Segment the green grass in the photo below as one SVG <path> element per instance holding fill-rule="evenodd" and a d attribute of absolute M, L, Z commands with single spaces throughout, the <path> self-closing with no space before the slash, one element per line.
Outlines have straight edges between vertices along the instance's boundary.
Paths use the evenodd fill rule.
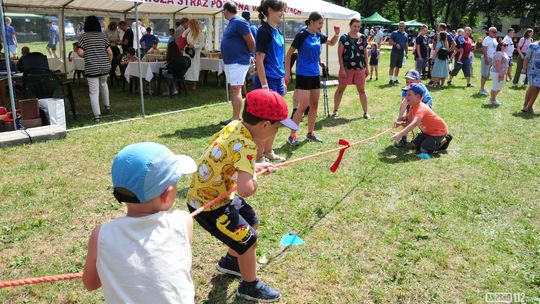
<path fill-rule="evenodd" d="M 268 258 L 268 263 L 259 265 L 259 276 L 282 292 L 285 303 L 483 303 L 486 292 L 523 292 L 528 303 L 540 297 L 540 177 L 540 143 L 539 116 L 519 113 L 525 90 L 505 87 L 499 97 L 503 104 L 497 108 L 486 106 L 487 98 L 478 96 L 479 77 L 472 78 L 476 88 L 465 88 L 461 74 L 454 81 L 455 87 L 432 91 L 436 112 L 447 121 L 454 139 L 447 153 L 426 161 L 392 147 L 388 135 L 347 151 L 340 169 L 334 175 L 327 170 L 337 155 L 326 156 L 287 167 L 270 176 L 259 179 L 260 186 L 256 194 L 248 199 L 262 218 L 257 256 Z M 113 157 L 126 144 L 148 140 L 163 143 L 173 150 L 198 158 L 213 133 L 220 128 L 215 123 L 229 116 L 230 106 L 223 103 L 223 91 L 210 84 L 184 98 L 147 98 L 148 113 L 207 105 L 211 107 L 123 123 L 69 132 L 65 140 L 7 148 L 0 151 L 4 164 L 0 181 L 0 278 L 5 280 L 81 271 L 85 259 L 87 238 L 95 225 L 122 215 L 125 209 L 111 196 L 110 167 Z M 277 153 L 295 158 L 336 147 L 338 137 L 354 141 L 366 138 L 390 126 L 398 112 L 400 88 L 387 86 L 388 52 L 384 52 L 378 81 L 367 82 L 367 91 L 373 120 L 363 120 L 355 88 L 349 87 L 346 91 L 338 119 L 325 119 L 320 112 L 317 132 L 326 141 L 322 144 L 307 143 L 295 149 L 285 145 L 287 130 L 280 130 L 275 145 Z M 192 277 L 196 285 L 196 303 L 244 303 L 233 296 L 239 281 L 216 274 L 214 264 L 225 248 L 196 224 L 194 233 Z M 86 292 L 79 281 L 60 282 L 0 289 L 0 301 L 4 303 L 94 303 L 103 301 L 101 292 Z M 108 120 L 137 116 L 139 109 L 137 98 L 116 88 L 112 94 L 113 115 Z M 299 233 L 306 242 L 303 246 L 282 249 L 279 245 L 280 236 L 290 231 Z M 70 122 L 70 126 L 90 125 L 85 87 L 76 89 L 82 116 L 81 122 Z M 185 210 L 185 191 L 181 191 L 175 208 Z M 189 180 L 180 181 L 179 190 L 187 187 Z M 475 76 L 481 70 L 475 60 Z M 333 101 L 333 88 L 328 92 Z M 304 136 L 305 123 L 299 136 Z"/>

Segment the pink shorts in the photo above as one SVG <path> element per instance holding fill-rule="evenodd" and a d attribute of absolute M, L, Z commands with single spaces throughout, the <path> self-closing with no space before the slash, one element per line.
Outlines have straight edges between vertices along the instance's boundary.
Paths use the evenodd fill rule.
<path fill-rule="evenodd" d="M 366 79 L 365 69 L 345 69 L 346 73 L 346 77 L 339 77 L 339 84 L 344 84 L 351 85 L 353 84 L 361 88 L 364 88 L 365 84 L 365 77 Z"/>

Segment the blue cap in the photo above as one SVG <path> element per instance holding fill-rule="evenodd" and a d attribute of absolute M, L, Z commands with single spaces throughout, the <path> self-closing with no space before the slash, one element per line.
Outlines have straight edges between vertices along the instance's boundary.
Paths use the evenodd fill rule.
<path fill-rule="evenodd" d="M 416 93 L 422 96 L 424 96 L 426 92 L 426 90 L 424 86 L 420 84 L 419 84 L 414 83 L 409 86 L 405 88 L 408 90 L 411 90 Z"/>
<path fill-rule="evenodd" d="M 412 70 L 408 70 L 405 75 L 405 78 L 408 78 L 414 80 L 420 80 L 420 74 L 417 70 L 411 69 Z"/>
<path fill-rule="evenodd" d="M 112 165 L 112 180 L 115 196 L 120 202 L 143 203 L 153 199 L 163 193 L 167 187 L 177 183 L 178 179 L 184 174 L 189 174 L 195 172 L 197 168 L 196 163 L 189 156 L 173 154 L 168 148 L 160 144 L 149 142 L 143 142 L 130 145 L 122 149 L 115 158 Z M 123 188 L 133 193 L 137 198 L 130 198 L 130 197 L 117 192 L 117 188 Z"/>

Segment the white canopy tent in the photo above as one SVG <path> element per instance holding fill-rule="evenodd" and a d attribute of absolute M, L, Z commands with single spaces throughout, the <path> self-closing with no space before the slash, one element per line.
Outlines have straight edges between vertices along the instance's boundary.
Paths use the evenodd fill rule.
<path fill-rule="evenodd" d="M 216 29 L 216 18 L 224 19 L 221 15 L 223 5 L 228 1 L 220 0 L 138 0 L 132 1 L 116 0 L 0 0 L 5 10 L 12 12 L 22 12 L 48 14 L 53 14 L 59 17 L 59 24 L 62 41 L 62 50 L 65 58 L 65 39 L 63 35 L 64 20 L 66 13 L 79 13 L 102 15 L 127 19 L 137 13 L 142 17 L 149 18 L 169 18 L 171 26 L 179 14 L 191 16 L 198 15 L 208 15 L 213 16 L 213 41 L 217 41 L 221 35 Z M 286 19 L 295 18 L 304 19 L 313 11 L 319 11 L 327 20 L 327 33 L 328 31 L 328 19 L 347 20 L 354 18 L 360 19 L 360 13 L 322 0 L 284 0 L 287 4 Z M 237 0 L 236 3 L 239 11 L 255 12 L 261 0 Z M 14 103 L 11 85 L 10 86 L 10 95 L 13 108 Z M 142 110 L 144 117 L 144 105 L 143 96 L 141 96 Z M 2 35 L 6 36 L 2 21 Z M 328 47 L 326 53 L 326 60 L 328 63 Z M 3 11 L 0 10 L 3 19 Z"/>

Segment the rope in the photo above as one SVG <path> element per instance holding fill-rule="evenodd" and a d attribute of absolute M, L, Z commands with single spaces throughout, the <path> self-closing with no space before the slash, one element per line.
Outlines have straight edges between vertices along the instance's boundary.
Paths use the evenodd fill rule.
<path fill-rule="evenodd" d="M 350 147 L 365 143 L 371 140 L 375 139 L 392 130 L 392 127 L 373 136 L 353 143 L 349 143 L 343 140 L 340 140 L 340 144 L 345 146 L 343 147 L 337 148 L 294 159 L 273 165 L 274 168 L 284 167 L 295 163 L 316 157 L 336 152 L 341 152 Z M 64 280 L 77 279 L 83 276 L 82 272 L 76 273 L 56 275 L 33 278 L 12 281 L 0 282 L 0 288 L 34 284 L 59 281 Z M 196 216 L 216 203 L 227 197 L 238 189 L 236 185 L 230 189 L 191 213 L 192 218 Z M 269 169 L 265 169 L 256 173 L 257 176 L 262 175 L 269 172 Z"/>
<path fill-rule="evenodd" d="M 75 273 L 56 275 L 39 277 L 35 278 L 31 278 L 19 280 L 0 282 L 0 288 L 10 287 L 17 286 L 35 284 L 42 283 L 59 281 L 64 280 L 68 280 L 81 278 L 83 275 L 82 271 L 79 273 Z"/>

